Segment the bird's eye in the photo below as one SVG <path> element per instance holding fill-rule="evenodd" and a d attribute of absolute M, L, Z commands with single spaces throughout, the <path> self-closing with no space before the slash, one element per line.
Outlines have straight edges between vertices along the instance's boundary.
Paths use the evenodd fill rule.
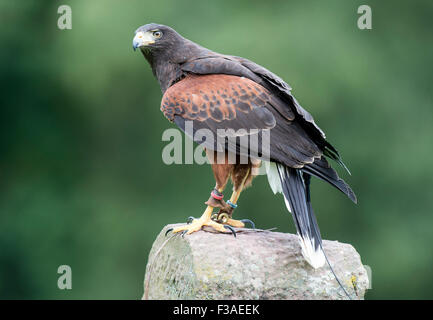
<path fill-rule="evenodd" d="M 162 32 L 158 30 L 156 31 L 154 31 L 153 34 L 154 38 L 161 38 L 162 36 Z"/>

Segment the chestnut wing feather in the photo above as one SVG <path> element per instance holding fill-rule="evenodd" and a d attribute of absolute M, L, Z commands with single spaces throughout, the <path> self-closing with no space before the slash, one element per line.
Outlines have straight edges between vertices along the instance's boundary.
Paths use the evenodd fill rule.
<path fill-rule="evenodd" d="M 299 168 L 321 156 L 321 152 L 295 120 L 295 114 L 288 109 L 281 113 L 281 100 L 277 98 L 266 89 L 249 79 L 230 75 L 189 75 L 172 86 L 165 92 L 161 104 L 161 109 L 167 119 L 175 123 L 195 141 L 212 150 L 220 150 L 224 148 L 237 154 L 245 155 L 258 154 L 264 150 L 252 149 L 251 144 L 241 145 L 237 140 L 235 144 L 227 145 L 227 140 L 223 146 L 217 141 L 218 129 L 226 130 L 231 129 L 235 131 L 235 136 L 241 136 L 246 134 L 252 137 L 256 134 L 260 148 L 264 130 L 270 130 L 270 146 L 268 155 L 270 159 L 290 166 Z M 207 129 L 211 131 L 213 136 L 211 140 L 197 140 L 195 133 L 200 129 Z M 191 121 L 193 129 L 190 133 L 187 129 L 187 121 Z"/>
<path fill-rule="evenodd" d="M 267 90 L 249 79 L 235 76 L 225 75 L 208 75 L 198 76 L 190 75 L 172 86 L 165 92 L 161 104 L 161 110 L 167 119 L 174 121 L 175 116 L 179 116 L 186 120 L 193 120 L 195 126 L 206 127 L 215 132 L 218 129 L 232 129 L 236 130 L 243 129 L 247 130 L 256 129 L 270 129 L 274 127 L 276 123 L 274 116 L 266 107 L 272 103 L 272 97 Z"/>

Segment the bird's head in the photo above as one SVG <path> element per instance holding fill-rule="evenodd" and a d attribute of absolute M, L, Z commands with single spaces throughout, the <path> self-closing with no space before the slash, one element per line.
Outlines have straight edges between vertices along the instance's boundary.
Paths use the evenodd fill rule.
<path fill-rule="evenodd" d="M 183 37 L 173 29 L 167 26 L 159 24 L 152 23 L 141 26 L 135 31 L 135 35 L 133 39 L 133 50 L 139 49 L 150 65 L 153 73 L 157 77 L 163 91 L 167 88 L 172 81 L 180 76 L 180 65 L 192 59 L 212 54 L 210 50 L 206 49 Z"/>
<path fill-rule="evenodd" d="M 182 36 L 179 35 L 176 31 L 169 27 L 161 24 L 150 23 L 140 27 L 135 31 L 135 35 L 133 39 L 133 48 L 135 51 L 138 47 L 142 52 L 162 51 L 167 50 L 174 46 L 178 42 L 183 40 Z"/>

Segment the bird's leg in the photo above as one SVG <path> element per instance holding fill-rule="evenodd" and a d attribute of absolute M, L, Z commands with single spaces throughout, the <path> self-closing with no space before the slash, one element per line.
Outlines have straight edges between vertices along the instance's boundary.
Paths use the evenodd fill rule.
<path fill-rule="evenodd" d="M 236 174 L 236 171 L 232 176 L 233 183 L 234 185 L 233 192 L 229 201 L 227 201 L 227 207 L 220 210 L 219 214 L 214 215 L 214 220 L 224 224 L 239 228 L 245 228 L 245 223 L 249 223 L 254 230 L 255 226 L 251 220 L 247 219 L 238 220 L 232 219 L 233 210 L 237 207 L 237 203 L 241 193 L 246 185 L 246 181 L 251 177 L 251 167 L 247 166 L 246 168 L 233 169 L 243 175 Z"/>
<path fill-rule="evenodd" d="M 210 196 L 208 201 L 205 203 L 207 207 L 201 217 L 197 219 L 189 219 L 190 223 L 184 226 L 177 227 L 172 230 L 173 233 L 181 232 L 185 232 L 185 234 L 190 234 L 199 230 L 204 226 L 208 226 L 220 232 L 234 231 L 231 227 L 217 222 L 212 219 L 213 208 L 224 208 L 228 205 L 224 202 L 222 193 L 226 185 L 233 166 L 227 163 L 217 164 L 219 163 L 212 162 L 212 168 L 216 181 L 216 185 Z M 206 150 L 209 157 L 215 157 L 211 159 L 216 159 L 216 153 Z"/>
<path fill-rule="evenodd" d="M 209 226 L 221 232 L 226 232 L 227 230 L 223 225 L 216 222 L 212 221 L 211 216 L 214 208 L 211 206 L 207 206 L 206 210 L 204 212 L 201 217 L 197 219 L 193 219 L 191 223 L 184 226 L 177 227 L 172 230 L 173 233 L 181 232 L 186 230 L 186 234 L 190 234 L 194 232 L 198 231 L 204 226 Z"/>
<path fill-rule="evenodd" d="M 214 207 L 212 205 L 208 205 L 206 209 L 200 218 L 196 219 L 192 219 L 191 222 L 184 226 L 177 227 L 170 231 L 174 233 L 183 232 L 187 235 L 200 230 L 204 226 L 208 226 L 220 232 L 225 232 L 230 231 L 236 236 L 235 232 L 230 226 L 224 225 L 215 221 L 211 219 Z M 217 200 L 212 193 L 211 199 Z M 220 193 L 223 190 L 219 188 L 218 192 Z M 212 203 L 210 200 L 206 203 Z M 213 192 L 214 194 L 215 188 Z"/>

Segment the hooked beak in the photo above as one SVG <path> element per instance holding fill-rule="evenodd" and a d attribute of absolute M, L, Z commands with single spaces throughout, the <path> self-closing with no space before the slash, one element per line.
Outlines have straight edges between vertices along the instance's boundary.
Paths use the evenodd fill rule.
<path fill-rule="evenodd" d="M 141 47 L 146 46 L 155 42 L 150 32 L 144 32 L 140 31 L 136 33 L 133 39 L 133 46 L 134 52 L 137 48 Z"/>

